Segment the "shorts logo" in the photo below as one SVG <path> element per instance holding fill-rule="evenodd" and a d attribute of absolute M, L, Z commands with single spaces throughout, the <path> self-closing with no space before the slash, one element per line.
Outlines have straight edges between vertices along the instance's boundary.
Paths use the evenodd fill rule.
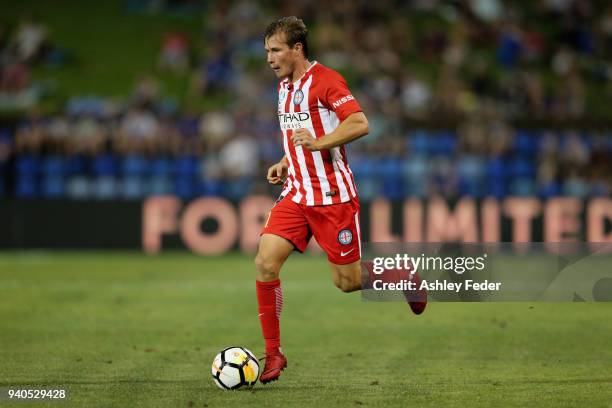
<path fill-rule="evenodd" d="M 344 229 L 339 232 L 339 233 L 337 238 L 339 243 L 343 245 L 349 245 L 352 241 L 353 237 L 352 232 L 348 229 Z"/>
<path fill-rule="evenodd" d="M 295 105 L 299 105 L 303 101 L 304 95 L 302 91 L 303 90 L 297 89 L 299 90 L 296 90 L 294 95 L 293 102 Z"/>

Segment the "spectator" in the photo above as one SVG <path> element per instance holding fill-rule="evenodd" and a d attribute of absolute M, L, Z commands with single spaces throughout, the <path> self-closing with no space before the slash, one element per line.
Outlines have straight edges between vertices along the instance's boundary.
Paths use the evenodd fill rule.
<path fill-rule="evenodd" d="M 259 163 L 258 150 L 254 140 L 249 135 L 243 134 L 239 134 L 225 144 L 219 154 L 220 164 L 224 174 L 230 179 L 235 179 L 252 178 L 254 175 Z"/>
<path fill-rule="evenodd" d="M 190 63 L 189 58 L 189 41 L 186 34 L 179 32 L 169 32 L 164 35 L 162 41 L 161 50 L 158 59 L 158 67 L 163 71 L 168 71 L 181 74 L 187 71 Z"/>
<path fill-rule="evenodd" d="M 149 74 L 144 74 L 138 81 L 133 91 L 132 98 L 134 104 L 151 109 L 158 107 L 160 100 L 160 84 L 156 77 Z"/>
<path fill-rule="evenodd" d="M 200 135 L 208 148 L 218 148 L 226 142 L 234 132 L 234 123 L 231 116 L 227 112 L 217 111 L 213 111 L 203 115 L 200 125 Z"/>
<path fill-rule="evenodd" d="M 42 56 L 43 50 L 48 38 L 47 28 L 32 17 L 27 17 L 21 22 L 17 28 L 14 36 L 14 40 L 18 57 L 21 61 L 28 62 L 37 60 Z"/>
<path fill-rule="evenodd" d="M 138 149 L 143 149 L 148 142 L 154 142 L 159 135 L 159 121 L 151 112 L 139 107 L 136 107 L 129 110 L 121 122 L 119 128 L 118 134 L 119 138 L 118 142 L 124 144 L 134 146 Z"/>

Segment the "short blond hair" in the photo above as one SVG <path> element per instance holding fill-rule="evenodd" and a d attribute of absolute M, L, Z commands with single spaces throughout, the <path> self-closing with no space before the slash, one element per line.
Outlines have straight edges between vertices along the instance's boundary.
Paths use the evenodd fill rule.
<path fill-rule="evenodd" d="M 298 43 L 302 44 L 303 53 L 305 58 L 308 58 L 308 44 L 307 42 L 308 30 L 304 22 L 300 19 L 294 16 L 280 18 L 268 24 L 264 33 L 264 40 L 279 32 L 285 33 L 287 45 L 292 48 Z"/>

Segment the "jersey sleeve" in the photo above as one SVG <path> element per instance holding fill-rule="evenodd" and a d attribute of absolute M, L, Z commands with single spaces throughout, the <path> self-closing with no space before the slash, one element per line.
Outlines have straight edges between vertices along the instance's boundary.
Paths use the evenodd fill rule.
<path fill-rule="evenodd" d="M 335 72 L 332 72 L 327 75 L 326 82 L 326 86 L 324 102 L 327 108 L 335 112 L 340 121 L 344 121 L 351 114 L 362 111 L 361 107 L 350 91 L 344 78 L 339 74 Z"/>

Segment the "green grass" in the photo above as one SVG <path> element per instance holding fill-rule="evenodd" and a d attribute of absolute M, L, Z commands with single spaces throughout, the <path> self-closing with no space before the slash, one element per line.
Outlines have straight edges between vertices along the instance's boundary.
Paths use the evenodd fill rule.
<path fill-rule="evenodd" d="M 290 364 L 278 383 L 228 393 L 217 389 L 210 377 L 210 363 L 220 348 L 240 344 L 260 355 L 263 348 L 257 316 L 252 260 L 242 255 L 208 258 L 180 253 L 149 257 L 136 253 L 64 253 L 26 252 L 0 254 L 0 387 L 17 386 L 29 388 L 54 387 L 67 389 L 70 396 L 66 402 L 9 403 L 0 401 L 1 406 L 207 407 L 252 406 L 374 406 L 378 407 L 411 406 L 610 406 L 612 395 L 611 303 L 431 303 L 423 316 L 411 316 L 405 304 L 364 302 L 358 293 L 346 295 L 334 288 L 324 259 L 296 255 L 290 259 L 282 276 L 286 302 L 282 322 L 283 345 Z"/>

